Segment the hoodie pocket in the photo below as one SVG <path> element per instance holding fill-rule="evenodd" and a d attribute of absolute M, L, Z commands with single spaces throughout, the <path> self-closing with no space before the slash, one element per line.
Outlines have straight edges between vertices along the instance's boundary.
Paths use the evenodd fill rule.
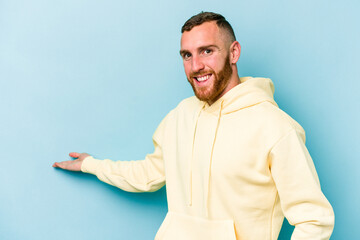
<path fill-rule="evenodd" d="M 200 240 L 204 239 L 211 240 L 236 240 L 233 220 L 209 220 L 197 217 L 190 216 L 173 212 L 168 212 L 164 220 L 155 237 L 155 240 Z"/>

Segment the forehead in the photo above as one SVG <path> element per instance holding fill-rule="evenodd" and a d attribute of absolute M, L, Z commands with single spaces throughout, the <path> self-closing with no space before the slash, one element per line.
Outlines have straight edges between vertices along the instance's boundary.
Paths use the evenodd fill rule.
<path fill-rule="evenodd" d="M 185 31 L 182 35 L 181 40 L 181 49 L 184 50 L 190 50 L 198 48 L 202 46 L 211 45 L 219 45 L 223 44 L 223 40 L 222 39 L 220 30 L 214 21 L 212 22 L 206 22 L 198 26 L 196 26 L 189 31 Z"/>

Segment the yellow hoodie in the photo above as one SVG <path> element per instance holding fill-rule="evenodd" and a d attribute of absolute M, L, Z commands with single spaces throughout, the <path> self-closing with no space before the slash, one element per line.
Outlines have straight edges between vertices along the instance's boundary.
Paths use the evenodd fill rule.
<path fill-rule="evenodd" d="M 305 145 L 305 133 L 301 126 L 278 107 L 273 98 L 274 87 L 270 79 L 245 77 L 240 79 L 241 83 L 233 88 L 211 106 L 193 97 L 184 100 L 164 118 L 153 136 L 155 151 L 143 160 L 135 161 L 124 161 L 98 160 L 87 156 L 82 165 L 82 171 L 96 175 L 101 180 L 130 192 L 156 191 L 166 183 L 168 206 L 168 213 L 155 238 L 157 240 L 232 240 L 236 239 L 255 240 L 272 240 L 277 239 L 285 215 L 288 220 L 295 228 L 292 236 L 292 240 L 309 239 L 329 239 L 332 232 L 334 221 L 334 214 L 331 206 L 321 191 L 315 167 Z"/>

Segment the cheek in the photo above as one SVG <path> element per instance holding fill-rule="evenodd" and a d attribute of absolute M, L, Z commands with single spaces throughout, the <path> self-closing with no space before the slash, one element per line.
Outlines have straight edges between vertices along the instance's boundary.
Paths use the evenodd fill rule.
<path fill-rule="evenodd" d="M 189 75 L 191 71 L 191 64 L 190 66 L 189 62 L 185 62 L 183 63 L 184 69 L 186 76 L 190 76 Z"/>
<path fill-rule="evenodd" d="M 207 68 L 212 70 L 216 72 L 223 66 L 223 62 L 219 61 L 220 60 L 215 57 L 211 57 L 211 58 L 206 59 L 206 61 L 204 61 L 204 64 Z"/>

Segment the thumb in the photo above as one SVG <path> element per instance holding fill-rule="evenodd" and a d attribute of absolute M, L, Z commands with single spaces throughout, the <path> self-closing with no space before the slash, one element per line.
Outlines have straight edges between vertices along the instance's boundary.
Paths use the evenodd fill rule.
<path fill-rule="evenodd" d="M 80 154 L 81 153 L 76 152 L 73 152 L 69 153 L 69 156 L 75 158 L 79 158 Z"/>

